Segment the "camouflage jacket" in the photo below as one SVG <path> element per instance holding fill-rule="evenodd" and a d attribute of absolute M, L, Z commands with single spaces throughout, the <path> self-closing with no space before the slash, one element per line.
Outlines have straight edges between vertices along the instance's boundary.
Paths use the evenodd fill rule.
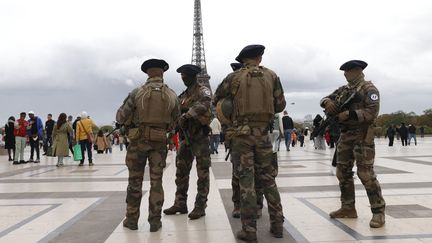
<path fill-rule="evenodd" d="M 229 74 L 227 76 L 218 87 L 214 97 L 213 104 L 216 105 L 218 101 L 224 98 L 229 98 L 229 97 L 233 98 L 232 96 L 233 86 L 232 88 L 233 81 L 237 79 L 241 73 L 244 68 L 252 68 L 257 67 L 254 65 L 247 64 L 245 67 Z M 284 91 L 282 85 L 278 76 L 271 70 L 262 66 L 259 66 L 263 72 L 267 72 L 270 73 L 274 83 L 273 88 L 273 98 L 274 112 L 277 113 L 281 112 L 285 109 L 286 103 L 284 95 Z"/>
<path fill-rule="evenodd" d="M 116 121 L 120 124 L 124 125 L 127 127 L 136 127 L 139 125 L 138 116 L 136 109 L 137 107 L 135 103 L 136 101 L 135 97 L 138 91 L 142 87 L 138 87 L 132 90 L 124 101 L 122 105 L 118 110 L 116 116 Z M 175 101 L 175 106 L 172 113 L 171 117 L 173 122 L 167 126 L 167 130 L 170 131 L 174 130 L 175 126 L 175 123 L 180 115 L 180 106 L 177 98 Z M 146 83 L 149 82 L 163 82 L 163 79 L 160 77 L 155 77 L 153 78 L 149 78 Z"/>
<path fill-rule="evenodd" d="M 188 88 L 183 92 L 179 95 L 181 114 L 187 114 L 193 124 L 205 123 L 210 123 L 210 118 L 211 112 L 210 108 L 211 104 L 211 96 L 212 98 L 211 90 L 207 87 L 196 82 L 195 84 Z"/>
<path fill-rule="evenodd" d="M 323 107 L 325 107 L 324 103 L 329 99 L 334 100 L 344 92 L 356 92 L 356 93 L 353 99 L 349 104 L 348 110 L 356 112 L 357 119 L 350 118 L 344 122 L 340 122 L 342 128 L 356 128 L 368 126 L 374 124 L 379 112 L 380 101 L 380 97 L 378 89 L 373 85 L 371 81 L 365 81 L 362 76 L 361 79 L 356 85 L 351 87 L 349 84 L 340 87 L 332 93 L 321 100 L 320 105 Z"/>

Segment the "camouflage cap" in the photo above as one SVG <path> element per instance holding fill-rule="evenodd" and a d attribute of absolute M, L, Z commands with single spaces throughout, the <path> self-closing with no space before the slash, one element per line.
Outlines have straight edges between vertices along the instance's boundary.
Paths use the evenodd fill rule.
<path fill-rule="evenodd" d="M 145 73 L 147 73 L 147 70 L 150 68 L 159 68 L 163 69 L 164 72 L 168 70 L 169 68 L 169 64 L 165 61 L 161 59 L 147 59 L 141 66 L 141 70 Z"/>
<path fill-rule="evenodd" d="M 251 58 L 261 56 L 265 53 L 264 52 L 265 46 L 257 44 L 253 45 L 249 45 L 243 48 L 239 54 L 235 59 L 237 61 L 241 63 L 243 63 L 242 60 L 244 58 Z"/>
<path fill-rule="evenodd" d="M 179 73 L 185 74 L 191 76 L 195 76 L 199 73 L 201 72 L 201 68 L 199 66 L 191 64 L 187 64 L 183 65 L 176 70 Z"/>
<path fill-rule="evenodd" d="M 354 68 L 359 67 L 363 70 L 367 67 L 368 64 L 366 62 L 359 60 L 351 60 L 349 61 L 344 63 L 340 68 L 340 70 L 344 71 L 348 71 Z"/>

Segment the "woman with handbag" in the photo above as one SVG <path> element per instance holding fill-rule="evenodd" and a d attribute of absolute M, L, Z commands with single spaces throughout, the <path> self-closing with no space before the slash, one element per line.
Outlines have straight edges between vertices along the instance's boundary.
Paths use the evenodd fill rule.
<path fill-rule="evenodd" d="M 108 143 L 105 136 L 104 135 L 102 130 L 99 130 L 97 136 L 95 140 L 95 151 L 96 149 L 98 154 L 103 154 L 106 148 Z"/>
<path fill-rule="evenodd" d="M 85 158 L 85 151 L 87 151 L 88 158 L 89 162 L 89 166 L 93 166 L 92 153 L 92 145 L 94 142 L 93 128 L 97 128 L 97 127 L 93 121 L 89 118 L 88 117 L 87 112 L 83 111 L 81 114 L 81 120 L 77 122 L 76 127 L 76 141 L 80 144 L 82 153 L 82 158 L 80 162 L 79 166 L 83 166 Z"/>
<path fill-rule="evenodd" d="M 53 132 L 53 155 L 58 157 L 58 161 L 56 165 L 58 167 L 62 167 L 63 165 L 63 158 L 69 155 L 69 147 L 68 134 L 72 132 L 72 128 L 71 125 L 66 121 L 67 117 L 65 113 L 61 113 L 58 118 L 57 123 L 54 127 Z"/>

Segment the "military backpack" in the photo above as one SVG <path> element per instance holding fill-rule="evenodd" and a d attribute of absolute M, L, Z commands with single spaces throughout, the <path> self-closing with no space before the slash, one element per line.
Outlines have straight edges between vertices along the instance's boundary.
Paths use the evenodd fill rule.
<path fill-rule="evenodd" d="M 258 66 L 254 67 L 243 68 L 239 70 L 239 75 L 233 80 L 231 93 L 232 92 L 234 107 L 234 119 L 240 122 L 246 120 L 252 122 L 262 122 L 267 123 L 271 121 L 275 113 L 274 108 L 274 98 L 273 94 L 274 84 L 274 79 L 271 72 L 262 67 Z"/>
<path fill-rule="evenodd" d="M 161 82 L 148 82 L 138 89 L 135 98 L 136 109 L 138 114 L 138 120 L 140 124 L 161 125 L 168 125 L 172 123 L 172 113 L 175 106 L 175 102 L 177 98 L 176 94 L 171 90 L 168 86 Z"/>

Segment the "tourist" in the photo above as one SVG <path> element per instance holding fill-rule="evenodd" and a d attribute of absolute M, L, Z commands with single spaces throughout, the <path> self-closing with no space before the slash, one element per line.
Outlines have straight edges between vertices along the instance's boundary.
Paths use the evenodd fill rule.
<path fill-rule="evenodd" d="M 69 155 L 69 147 L 68 134 L 72 133 L 73 132 L 72 128 L 70 124 L 67 120 L 67 117 L 65 113 L 61 113 L 58 118 L 57 122 L 53 128 L 52 136 L 53 138 L 53 156 L 57 156 L 58 160 L 56 166 L 61 168 L 64 164 L 63 163 L 64 157 L 70 156 Z"/>
<path fill-rule="evenodd" d="M 107 147 L 108 143 L 105 136 L 104 135 L 102 130 L 99 130 L 94 142 L 95 146 L 95 151 L 96 149 L 98 154 L 103 154 Z"/>
<path fill-rule="evenodd" d="M 40 163 L 40 145 L 39 147 L 40 142 L 43 137 L 43 123 L 41 119 L 37 116 L 36 117 L 34 113 L 35 112 L 31 111 L 28 113 L 30 120 L 29 118 L 28 123 L 27 132 L 29 136 L 29 141 L 31 149 L 30 160 L 29 158 L 28 162 Z M 36 152 L 36 160 L 34 160 L 34 152 Z"/>
<path fill-rule="evenodd" d="M 16 150 L 15 145 L 15 137 L 14 133 L 15 117 L 11 116 L 12 117 L 9 117 L 8 121 L 5 125 L 5 134 L 4 139 L 5 145 L 5 149 L 7 149 L 9 158 L 8 160 L 11 161 L 15 160 L 14 159 Z"/>

